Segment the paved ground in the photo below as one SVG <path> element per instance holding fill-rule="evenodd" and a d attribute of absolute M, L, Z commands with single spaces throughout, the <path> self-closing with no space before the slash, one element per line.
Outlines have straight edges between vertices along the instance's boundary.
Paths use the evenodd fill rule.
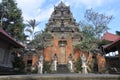
<path fill-rule="evenodd" d="M 73 73 L 69 74 L 36 74 L 22 75 L 4 75 L 0 76 L 0 78 L 11 77 L 19 78 L 20 77 L 33 77 L 31 76 L 37 77 L 41 77 L 39 76 L 44 77 L 98 77 L 99 75 L 99 77 L 103 76 L 107 76 L 108 78 L 108 76 L 113 77 L 120 77 L 120 74 L 82 74 Z"/>

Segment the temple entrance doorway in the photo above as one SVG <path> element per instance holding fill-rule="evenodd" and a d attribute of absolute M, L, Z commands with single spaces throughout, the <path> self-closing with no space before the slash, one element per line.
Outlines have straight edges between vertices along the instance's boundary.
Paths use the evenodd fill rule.
<path fill-rule="evenodd" d="M 59 49 L 58 60 L 58 64 L 66 64 L 66 41 L 59 41 Z"/>

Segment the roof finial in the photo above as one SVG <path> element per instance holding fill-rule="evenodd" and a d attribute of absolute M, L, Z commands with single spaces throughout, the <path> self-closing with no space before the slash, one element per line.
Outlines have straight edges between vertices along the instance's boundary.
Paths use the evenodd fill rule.
<path fill-rule="evenodd" d="M 63 1 L 64 0 L 60 0 L 62 1 L 57 5 L 60 7 L 65 7 L 66 6 Z"/>
<path fill-rule="evenodd" d="M 64 0 L 61 0 L 62 3 Z"/>

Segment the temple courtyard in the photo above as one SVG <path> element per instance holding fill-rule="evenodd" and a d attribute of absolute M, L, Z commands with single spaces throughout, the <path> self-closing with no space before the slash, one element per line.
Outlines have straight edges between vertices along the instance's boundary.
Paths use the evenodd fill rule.
<path fill-rule="evenodd" d="M 88 31 L 83 29 L 81 26 L 83 26 L 82 24 L 80 25 L 73 16 L 71 9 L 70 11 L 70 6 L 68 6 L 63 2 L 62 1 L 56 6 L 54 6 L 54 11 L 52 12 L 50 17 L 47 23 L 46 23 L 44 31 L 42 31 L 38 34 L 31 40 L 28 43 L 22 44 L 15 39 L 13 38 L 8 34 L 6 32 L 2 27 L 3 26 L 1 23 L 0 30 L 0 80 L 68 80 L 120 80 L 120 36 L 112 34 L 106 31 L 102 37 L 98 40 L 96 37 L 98 36 L 92 34 L 92 31 L 96 32 L 95 31 L 95 30 Z M 83 27 L 88 28 L 92 27 L 90 26 L 86 27 L 86 26 Z M 104 41 L 108 41 L 105 45 Z M 91 33 L 93 36 L 88 35 Z"/>

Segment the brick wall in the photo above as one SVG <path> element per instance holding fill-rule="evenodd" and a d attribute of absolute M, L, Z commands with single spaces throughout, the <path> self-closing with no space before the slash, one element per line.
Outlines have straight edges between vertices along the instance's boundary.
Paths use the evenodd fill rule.
<path fill-rule="evenodd" d="M 49 46 L 44 49 L 44 53 L 45 61 L 50 61 L 51 60 L 52 48 L 53 47 Z"/>

